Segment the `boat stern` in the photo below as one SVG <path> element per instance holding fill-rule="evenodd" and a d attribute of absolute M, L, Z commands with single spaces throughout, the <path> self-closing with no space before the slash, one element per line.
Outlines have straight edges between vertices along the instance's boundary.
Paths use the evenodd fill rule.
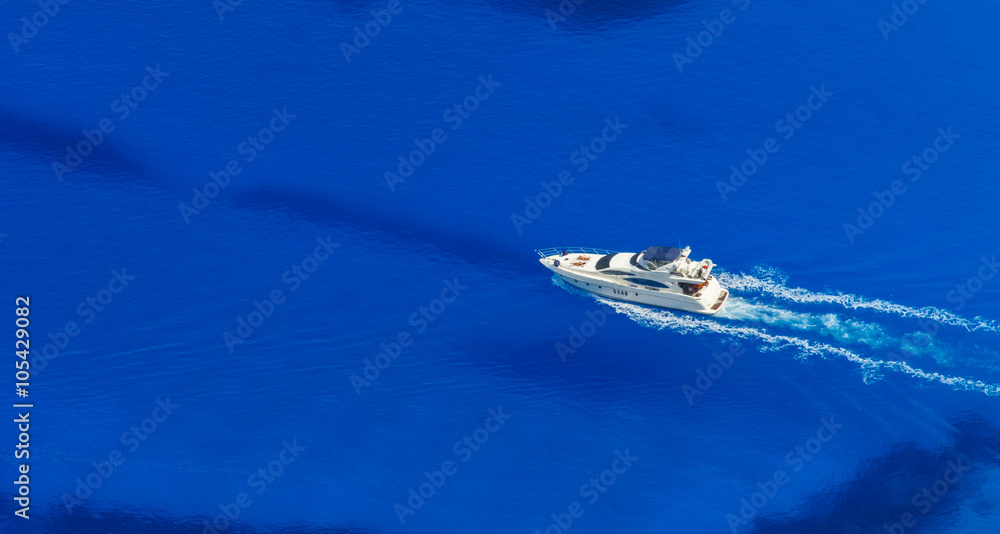
<path fill-rule="evenodd" d="M 703 309 L 698 313 L 709 315 L 713 315 L 719 312 L 724 306 L 728 300 L 729 292 L 721 286 L 716 279 L 712 278 L 709 281 L 709 286 L 697 294 L 696 297 Z"/>
<path fill-rule="evenodd" d="M 728 299 L 729 294 L 728 290 L 722 289 L 719 294 L 716 300 L 712 305 L 710 309 L 709 314 L 713 315 L 719 312 L 724 306 Z"/>

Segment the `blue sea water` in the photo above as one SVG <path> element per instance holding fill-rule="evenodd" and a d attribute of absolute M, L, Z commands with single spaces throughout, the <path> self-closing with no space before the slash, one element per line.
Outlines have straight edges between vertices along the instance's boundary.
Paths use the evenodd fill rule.
<path fill-rule="evenodd" d="M 30 401 L 30 520 L 17 517 L 17 408 L 5 408 L 2 532 L 675 533 L 980 533 L 1000 530 L 1000 302 L 997 158 L 997 7 L 981 0 L 786 4 L 759 0 L 654 1 L 292 2 L 69 2 L 42 18 L 38 2 L 17 0 L 0 6 L 8 48 L 0 50 L 0 177 L 0 277 L 6 322 L 0 333 L 14 353 L 16 296 L 30 296 L 31 373 L 28 399 L 15 397 L 15 368 L 6 373 L 9 403 Z M 637 251 L 651 245 L 691 245 L 695 257 L 711 257 L 732 298 L 722 314 L 704 317 L 593 298 L 559 284 L 537 262 L 533 249 L 568 245 Z M 98 146 L 70 170 L 67 146 L 85 150 L 103 128 Z"/>

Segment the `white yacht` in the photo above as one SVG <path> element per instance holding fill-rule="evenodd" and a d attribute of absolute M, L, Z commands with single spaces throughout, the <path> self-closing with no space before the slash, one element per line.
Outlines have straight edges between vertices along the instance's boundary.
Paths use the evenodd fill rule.
<path fill-rule="evenodd" d="M 573 286 L 608 298 L 708 315 L 716 314 L 726 302 L 728 293 L 711 274 L 714 264 L 709 258 L 696 262 L 689 259 L 690 247 L 683 248 L 654 246 L 638 253 L 608 251 L 603 249 L 569 247 L 536 250 L 542 264 Z"/>

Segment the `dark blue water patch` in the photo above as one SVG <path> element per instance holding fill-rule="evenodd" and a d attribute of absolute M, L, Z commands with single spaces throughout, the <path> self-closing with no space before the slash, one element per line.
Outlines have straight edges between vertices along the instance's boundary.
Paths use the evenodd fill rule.
<path fill-rule="evenodd" d="M 499 277 L 512 278 L 539 273 L 534 261 L 535 255 L 532 250 L 511 248 L 489 235 L 477 235 L 429 224 L 419 220 L 345 201 L 331 196 L 288 188 L 258 187 L 237 191 L 232 198 L 233 205 L 241 209 L 274 211 L 295 219 L 323 226 L 335 226 L 370 237 L 372 246 L 385 249 L 385 260 L 404 265 L 420 254 L 441 259 L 456 259 L 488 269 Z"/>
<path fill-rule="evenodd" d="M 86 175 L 86 181 L 107 180 L 117 182 L 123 181 L 147 183 L 153 174 L 148 162 L 134 149 L 126 147 L 120 140 L 113 140 L 108 134 L 91 134 L 92 139 L 98 143 L 91 153 L 81 156 L 79 164 L 71 168 L 67 164 L 68 147 L 76 148 L 82 143 L 93 145 L 84 135 L 84 130 L 92 132 L 95 128 L 46 121 L 9 110 L 0 109 L 0 145 L 7 145 L 47 166 L 57 163 L 64 165 L 72 171 L 60 175 L 63 181 L 81 180 L 80 175 Z M 58 180 L 54 172 L 44 177 Z"/>
<path fill-rule="evenodd" d="M 345 9 L 352 11 L 357 11 L 364 12 L 368 10 L 377 10 L 386 9 L 389 0 L 330 0 L 330 3 L 335 7 Z"/>
<path fill-rule="evenodd" d="M 570 0 L 516 0 L 512 1 L 492 0 L 487 3 L 493 8 L 516 15 L 522 15 L 531 20 L 536 20 L 547 25 L 554 23 L 556 31 L 562 29 L 579 33 L 602 32 L 620 28 L 622 24 L 640 22 L 673 11 L 686 2 L 682 0 L 589 0 L 581 2 Z"/>
<path fill-rule="evenodd" d="M 908 512 L 917 523 L 903 528 L 905 532 L 940 532 L 945 525 L 953 524 L 960 507 L 978 496 L 990 477 L 986 470 L 995 470 L 1000 464 L 1000 430 L 988 417 L 973 413 L 950 421 L 953 428 L 951 442 L 934 450 L 928 450 L 908 441 L 899 442 L 882 456 L 865 461 L 851 480 L 807 496 L 801 506 L 803 514 L 790 517 L 765 516 L 754 520 L 751 532 L 758 534 L 801 532 L 831 534 L 884 533 L 888 523 L 890 529 Z M 926 488 L 932 488 L 939 479 L 949 481 L 945 492 L 932 490 L 929 498 L 923 494 Z M 964 471 L 958 478 L 948 472 Z"/>
<path fill-rule="evenodd" d="M 29 521 L 19 520 L 19 524 L 8 518 L 14 517 L 13 495 L 5 494 L 0 505 L 4 519 L 0 524 L 8 523 L 3 532 L 14 531 L 27 534 L 204 534 L 378 534 L 378 530 L 361 527 L 324 527 L 292 522 L 277 526 L 254 526 L 240 520 L 230 523 L 222 530 L 206 528 L 208 524 L 215 519 L 201 516 L 177 517 L 163 511 L 143 510 L 127 507 L 109 510 L 76 507 L 71 514 L 61 505 L 55 504 L 32 511 Z"/>

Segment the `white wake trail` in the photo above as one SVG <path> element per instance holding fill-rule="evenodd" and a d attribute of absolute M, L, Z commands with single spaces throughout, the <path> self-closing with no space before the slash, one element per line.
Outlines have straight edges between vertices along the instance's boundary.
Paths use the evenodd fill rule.
<path fill-rule="evenodd" d="M 903 317 L 913 317 L 933 320 L 943 324 L 962 327 L 971 331 L 980 330 L 1000 332 L 1000 322 L 979 317 L 968 319 L 946 310 L 929 306 L 915 308 L 878 299 L 869 299 L 855 295 L 842 293 L 833 294 L 825 293 L 818 293 L 802 288 L 786 287 L 782 280 L 776 280 L 778 274 L 762 271 L 760 277 L 743 273 L 736 274 L 722 273 L 716 275 L 721 284 L 730 290 L 753 291 L 796 302 L 836 304 L 849 309 L 868 309 L 897 315 Z"/>
<path fill-rule="evenodd" d="M 716 319 L 666 311 L 602 297 L 573 288 L 557 277 L 553 277 L 553 284 L 570 292 L 588 296 L 608 306 L 643 326 L 659 329 L 666 329 L 683 334 L 699 334 L 710 333 L 763 342 L 759 347 L 763 350 L 776 350 L 793 347 L 803 359 L 811 355 L 825 357 L 838 356 L 858 364 L 862 370 L 865 383 L 871 383 L 881 378 L 881 372 L 888 370 L 902 373 L 928 381 L 939 382 L 959 390 L 978 391 L 990 396 L 1000 396 L 1000 385 L 987 383 L 983 381 L 926 371 L 911 366 L 905 362 L 864 357 L 852 351 L 822 343 L 811 342 L 794 336 L 770 334 L 756 327 L 727 325 Z"/>
<path fill-rule="evenodd" d="M 598 300 L 642 325 L 659 329 L 668 329 L 684 334 L 698 334 L 710 332 L 749 340 L 754 339 L 766 344 L 763 348 L 774 350 L 790 347 L 797 349 L 802 357 L 813 355 L 825 357 L 832 356 L 842 357 L 859 365 L 863 371 L 865 383 L 870 383 L 880 378 L 880 372 L 888 370 L 903 373 L 929 381 L 935 381 L 960 390 L 979 391 L 990 396 L 1000 396 L 1000 385 L 987 383 L 983 381 L 925 371 L 911 366 L 905 362 L 864 357 L 852 351 L 822 343 L 817 343 L 791 336 L 770 334 L 758 328 L 742 326 L 738 327 L 725 325 L 714 319 L 702 318 L 656 310 L 633 304 L 597 297 Z"/>
<path fill-rule="evenodd" d="M 790 329 L 817 334 L 830 338 L 839 345 L 865 345 L 881 354 L 895 350 L 920 358 L 932 358 L 937 364 L 952 365 L 958 354 L 951 346 L 922 331 L 913 331 L 898 337 L 888 332 L 882 325 L 832 313 L 814 313 L 794 311 L 737 297 L 730 297 L 725 306 L 715 317 L 719 319 L 729 319 L 742 322 L 749 326 L 756 326 L 766 331 L 772 327 Z"/>
<path fill-rule="evenodd" d="M 782 327 L 817 333 L 831 338 L 843 343 L 859 343 L 881 349 L 900 344 L 901 340 L 897 339 L 886 332 L 882 326 L 852 318 L 844 318 L 834 313 L 813 313 L 794 311 L 761 303 L 747 301 L 739 297 L 731 296 L 724 307 L 715 317 L 768 326 Z"/>

